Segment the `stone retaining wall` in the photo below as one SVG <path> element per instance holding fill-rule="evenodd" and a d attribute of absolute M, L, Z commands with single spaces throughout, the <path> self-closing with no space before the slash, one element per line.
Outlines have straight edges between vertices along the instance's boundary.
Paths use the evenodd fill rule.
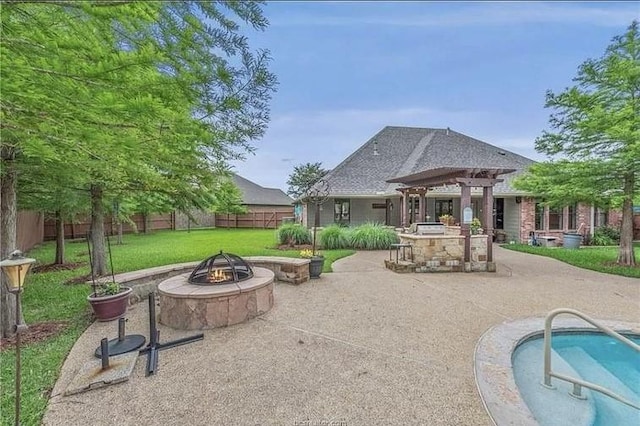
<path fill-rule="evenodd" d="M 174 276 L 193 270 L 200 262 L 198 261 L 156 267 L 135 271 L 118 274 L 115 275 L 115 281 L 123 285 L 133 288 L 129 301 L 130 305 L 147 299 L 149 294 L 156 291 L 159 283 Z M 253 267 L 262 267 L 270 270 L 274 273 L 276 281 L 280 281 L 298 285 L 309 280 L 309 259 L 305 259 L 269 256 L 248 256 L 243 258 Z"/>

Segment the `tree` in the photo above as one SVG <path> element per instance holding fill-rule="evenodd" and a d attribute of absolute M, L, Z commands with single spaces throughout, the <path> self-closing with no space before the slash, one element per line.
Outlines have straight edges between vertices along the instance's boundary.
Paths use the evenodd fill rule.
<path fill-rule="evenodd" d="M 526 174 L 516 181 L 517 186 L 547 199 L 549 203 L 557 205 L 580 201 L 602 206 L 620 207 L 622 211 L 621 237 L 617 263 L 630 266 L 636 264 L 633 248 L 633 200 L 640 197 L 640 69 L 640 38 L 638 21 L 634 21 L 624 35 L 615 37 L 603 56 L 596 60 L 587 60 L 579 67 L 575 86 L 566 89 L 558 94 L 547 92 L 545 107 L 555 109 L 550 118 L 550 125 L 556 132 L 546 131 L 536 141 L 536 150 L 549 156 L 549 161 L 532 166 Z"/>
<path fill-rule="evenodd" d="M 1 198 L 3 214 L 1 232 L 2 254 L 13 249 L 15 238 L 16 189 L 20 179 L 19 170 L 25 176 L 30 174 L 29 158 L 37 158 L 52 176 L 56 170 L 72 170 L 82 183 L 81 189 L 90 201 L 92 258 L 96 274 L 106 274 L 106 256 L 103 219 L 107 203 L 124 193 L 160 193 L 181 211 L 193 206 L 205 207 L 219 166 L 253 148 L 249 143 L 264 132 L 269 113 L 268 104 L 276 79 L 266 68 L 270 59 L 267 51 L 252 52 L 232 15 L 261 31 L 268 25 L 256 2 L 85 2 L 8 2 L 1 7 L 2 21 L 0 84 L 2 124 L 2 189 Z M 2 296 L 2 312 L 10 312 L 12 304 Z M 8 333 L 4 326 L 14 322 L 3 317 L 3 336 Z"/>
<path fill-rule="evenodd" d="M 215 187 L 212 211 L 215 213 L 223 214 L 227 214 L 227 227 L 229 227 L 230 223 L 228 215 L 231 214 L 237 215 L 239 214 L 247 214 L 247 207 L 243 205 L 242 192 L 228 176 L 224 176 Z"/>
<path fill-rule="evenodd" d="M 322 168 L 322 162 L 317 162 L 315 163 L 307 163 L 295 166 L 287 182 L 288 188 L 287 193 L 295 199 L 299 199 L 303 197 L 316 182 L 327 174 L 328 170 Z"/>

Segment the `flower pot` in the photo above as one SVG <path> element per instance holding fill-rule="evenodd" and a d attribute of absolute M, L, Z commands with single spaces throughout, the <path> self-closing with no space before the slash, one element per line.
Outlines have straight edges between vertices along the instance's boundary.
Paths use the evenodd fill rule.
<path fill-rule="evenodd" d="M 310 278 L 317 278 L 321 275 L 324 263 L 324 257 L 322 256 L 315 256 L 310 259 L 309 270 L 310 274 Z"/>
<path fill-rule="evenodd" d="M 577 249 L 579 248 L 582 241 L 582 236 L 581 234 L 573 233 L 563 233 L 563 247 L 569 249 Z"/>
<path fill-rule="evenodd" d="M 87 298 L 93 309 L 97 320 L 100 321 L 109 321 L 117 319 L 124 315 L 128 306 L 129 296 L 133 289 L 129 287 L 122 287 L 122 291 L 120 293 L 113 295 L 99 296 L 89 295 Z"/>

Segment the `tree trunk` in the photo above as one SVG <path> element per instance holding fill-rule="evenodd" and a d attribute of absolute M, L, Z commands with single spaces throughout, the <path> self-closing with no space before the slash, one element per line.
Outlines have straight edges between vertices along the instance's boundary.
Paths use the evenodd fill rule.
<path fill-rule="evenodd" d="M 64 220 L 60 211 L 56 211 L 55 221 L 56 227 L 56 246 L 55 259 L 54 264 L 58 264 L 62 265 L 65 261 L 65 239 Z"/>
<path fill-rule="evenodd" d="M 17 237 L 17 214 L 16 195 L 17 177 L 14 164 L 15 154 L 11 148 L 4 148 L 2 151 L 2 173 L 0 176 L 0 259 L 4 260 L 8 257 L 10 253 L 16 249 Z M 15 333 L 14 326 L 16 323 L 16 309 L 15 296 L 7 291 L 4 274 L 3 273 L 0 282 L 0 329 L 2 337 L 7 337 Z M 24 318 L 18 318 L 18 322 L 22 323 Z"/>
<path fill-rule="evenodd" d="M 620 244 L 617 262 L 618 264 L 626 266 L 636 266 L 633 244 L 633 205 L 634 179 L 633 173 L 625 175 L 624 185 L 623 187 L 624 197 L 622 209 L 622 222 L 620 232 Z"/>
<path fill-rule="evenodd" d="M 117 227 L 117 239 L 116 244 L 118 245 L 122 245 L 123 243 L 123 225 L 122 221 L 118 220 Z"/>
<path fill-rule="evenodd" d="M 92 185 L 90 190 L 91 196 L 91 215 L 90 238 L 92 249 L 92 258 L 93 274 L 97 276 L 107 275 L 104 229 L 104 218 L 103 195 L 103 191 L 101 187 L 97 185 Z"/>

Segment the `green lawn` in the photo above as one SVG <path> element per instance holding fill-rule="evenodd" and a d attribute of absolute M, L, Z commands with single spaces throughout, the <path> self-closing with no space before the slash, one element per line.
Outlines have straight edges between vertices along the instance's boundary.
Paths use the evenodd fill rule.
<path fill-rule="evenodd" d="M 639 266 L 633 267 L 628 267 L 620 266 L 615 264 L 618 252 L 618 247 L 599 247 L 589 246 L 578 249 L 572 249 L 541 247 L 518 244 L 503 245 L 504 248 L 527 253 L 551 257 L 578 267 L 606 273 L 636 278 L 640 278 L 640 243 L 634 243 L 634 253 Z"/>
<path fill-rule="evenodd" d="M 82 241 L 66 243 L 66 262 L 83 262 L 83 266 L 74 270 L 32 274 L 28 275 L 22 303 L 26 323 L 31 325 L 47 321 L 67 321 L 68 325 L 63 332 L 50 339 L 24 347 L 22 353 L 22 398 L 21 421 L 24 425 L 40 424 L 49 396 L 65 357 L 77 339 L 90 323 L 90 308 L 86 299 L 91 287 L 85 284 L 65 285 L 65 281 L 89 273 L 87 244 Z M 201 260 L 221 250 L 243 256 L 264 255 L 299 257 L 299 250 L 277 250 L 274 230 L 234 229 L 213 229 L 205 230 L 156 232 L 148 235 L 138 234 L 124 235 L 124 245 L 112 245 L 113 266 L 116 273 L 130 271 L 168 264 Z M 15 394 L 14 390 L 15 358 L 13 349 L 0 352 L 0 411 L 2 415 L 2 425 L 13 424 Z M 55 247 L 53 243 L 47 243 L 29 252 L 29 256 L 38 260 L 36 265 L 52 263 L 54 257 Z M 330 272 L 332 263 L 337 259 L 353 254 L 354 250 L 327 250 L 322 252 L 326 259 L 323 271 Z"/>

